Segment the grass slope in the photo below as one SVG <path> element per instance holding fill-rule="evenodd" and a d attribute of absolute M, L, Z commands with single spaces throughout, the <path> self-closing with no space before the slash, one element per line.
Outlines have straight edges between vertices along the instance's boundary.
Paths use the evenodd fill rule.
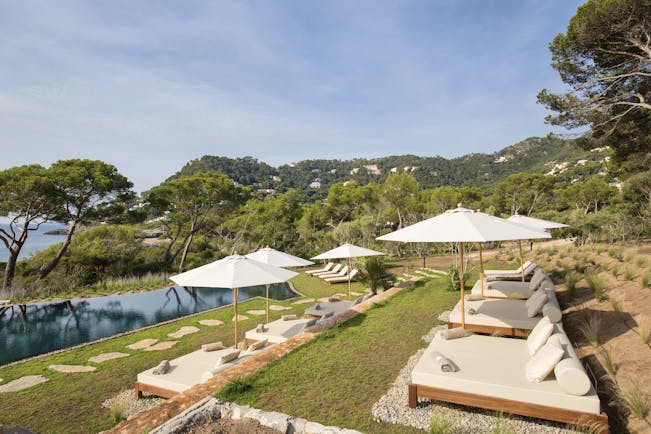
<path fill-rule="evenodd" d="M 26 375 L 44 375 L 50 381 L 19 392 L 0 394 L 0 424 L 10 428 L 19 425 L 40 433 L 91 433 L 109 428 L 115 424 L 108 410 L 101 407 L 102 402 L 123 390 L 133 387 L 137 373 L 154 366 L 164 359 L 172 359 L 195 350 L 202 344 L 221 340 L 226 344 L 232 344 L 233 339 L 232 306 L 206 312 L 170 323 L 29 361 L 0 368 L 0 377 L 3 384 Z M 125 346 L 145 338 L 156 338 L 167 341 L 174 340 L 166 334 L 176 331 L 182 326 L 198 326 L 202 331 L 183 337 L 172 349 L 151 352 L 128 350 Z M 323 297 L 347 290 L 343 285 L 330 285 L 314 278 L 302 274 L 291 280 L 297 290 L 309 297 Z M 264 317 L 245 314 L 247 310 L 264 309 L 264 299 L 254 299 L 240 304 L 240 313 L 249 316 L 248 320 L 240 322 L 241 337 L 247 330 L 264 321 Z M 97 366 L 97 371 L 90 373 L 64 374 L 47 369 L 50 364 L 81 364 Z M 96 365 L 88 362 L 88 358 L 103 353 L 115 351 L 130 353 L 129 357 L 110 361 Z M 301 314 L 308 305 L 293 305 L 293 300 L 272 303 L 290 306 L 292 310 L 280 311 L 270 311 L 270 320 L 276 319 L 285 314 Z M 224 321 L 224 325 L 213 327 L 199 325 L 200 319 L 218 319 Z M 361 285 L 353 288 L 361 292 Z"/>
<path fill-rule="evenodd" d="M 373 422 L 371 407 L 390 386 L 410 356 L 425 345 L 421 338 L 433 325 L 438 324 L 437 317 L 440 312 L 451 308 L 458 299 L 460 294 L 446 291 L 443 280 L 433 280 L 406 289 L 386 302 L 347 322 L 264 368 L 247 379 L 251 386 L 246 392 L 234 397 L 224 393 L 218 397 L 268 410 L 275 410 L 329 425 L 335 425 L 375 433 L 407 433 L 420 431 L 402 426 Z"/>

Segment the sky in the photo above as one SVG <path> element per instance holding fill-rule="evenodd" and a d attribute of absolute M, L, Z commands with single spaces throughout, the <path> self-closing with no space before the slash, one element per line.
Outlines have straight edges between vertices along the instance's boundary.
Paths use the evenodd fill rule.
<path fill-rule="evenodd" d="M 552 66 L 548 45 L 556 34 L 563 32 L 582 0 L 454 0 L 204 1 L 22 1 L 0 0 L 0 169 L 32 163 L 47 165 L 60 159 L 79 158 L 99 159 L 115 165 L 141 192 L 158 184 L 191 160 L 207 154 L 234 157 L 252 156 L 275 166 L 305 159 L 342 159 L 408 154 L 454 157 L 473 152 L 491 153 L 531 136 L 541 136 L 555 130 L 544 122 L 546 110 L 535 102 L 540 89 L 563 90 L 563 84 Z"/>

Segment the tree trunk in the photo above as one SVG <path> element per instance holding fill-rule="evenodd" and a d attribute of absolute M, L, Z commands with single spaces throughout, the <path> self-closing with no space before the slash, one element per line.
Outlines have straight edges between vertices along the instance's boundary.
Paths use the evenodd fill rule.
<path fill-rule="evenodd" d="M 179 273 L 181 273 L 187 256 L 188 251 L 193 239 L 193 236 L 195 232 L 195 224 L 196 223 L 192 222 L 190 229 L 189 235 L 186 240 L 180 261 L 179 268 Z"/>
<path fill-rule="evenodd" d="M 72 237 L 79 223 L 78 221 L 73 221 L 69 229 L 68 233 L 64 242 L 62 246 L 59 250 L 57 254 L 49 264 L 45 267 L 41 269 L 37 278 L 37 281 L 42 279 L 46 277 L 58 264 L 60 260 L 64 255 L 71 242 Z"/>
<path fill-rule="evenodd" d="M 14 276 L 18 253 L 19 253 L 20 249 L 15 250 L 10 250 L 9 254 L 10 254 L 9 258 L 6 264 L 2 288 L 6 290 L 12 285 Z"/>

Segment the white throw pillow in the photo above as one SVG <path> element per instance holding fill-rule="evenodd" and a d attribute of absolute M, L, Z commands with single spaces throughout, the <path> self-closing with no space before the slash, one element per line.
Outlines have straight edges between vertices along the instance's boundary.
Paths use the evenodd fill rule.
<path fill-rule="evenodd" d="M 240 350 L 235 350 L 222 356 L 220 358 L 215 366 L 215 368 L 237 359 L 240 353 Z"/>
<path fill-rule="evenodd" d="M 538 269 L 534 274 L 531 279 L 529 283 L 529 287 L 531 290 L 535 290 L 540 284 L 545 279 L 546 275 L 541 269 Z"/>
<path fill-rule="evenodd" d="M 210 343 L 201 345 L 201 349 L 205 352 L 215 351 L 218 350 L 223 349 L 225 348 L 222 342 L 220 341 L 218 342 Z"/>
<path fill-rule="evenodd" d="M 286 315 L 282 315 L 281 318 L 283 321 L 296 320 L 297 318 L 296 314 L 288 314 Z"/>
<path fill-rule="evenodd" d="M 525 305 L 528 309 L 532 303 L 536 302 L 537 299 L 542 296 L 543 292 L 544 291 L 537 290 L 532 293 L 532 295 L 525 301 Z"/>
<path fill-rule="evenodd" d="M 558 362 L 554 369 L 554 373 L 560 387 L 567 393 L 573 395 L 582 396 L 588 393 L 591 388 L 591 382 L 580 361 L 571 357 L 564 358 Z"/>
<path fill-rule="evenodd" d="M 548 300 L 547 294 L 543 291 L 541 295 L 536 298 L 528 307 L 528 317 L 532 318 L 539 314 L 544 306 Z"/>
<path fill-rule="evenodd" d="M 562 358 L 564 354 L 564 350 L 553 343 L 543 345 L 531 358 L 526 365 L 525 372 L 527 380 L 531 382 L 541 382 L 548 376 Z"/>
<path fill-rule="evenodd" d="M 554 330 L 554 325 L 550 322 L 548 318 L 543 317 L 536 325 L 527 338 L 527 345 L 530 355 L 534 355 L 545 343 Z"/>

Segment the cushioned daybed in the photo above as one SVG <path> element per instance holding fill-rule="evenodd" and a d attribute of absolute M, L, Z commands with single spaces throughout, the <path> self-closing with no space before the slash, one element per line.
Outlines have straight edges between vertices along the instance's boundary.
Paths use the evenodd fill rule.
<path fill-rule="evenodd" d="M 569 387 L 582 388 L 583 395 L 567 393 L 568 382 L 559 383 L 553 372 L 540 382 L 529 382 L 525 375 L 527 363 L 531 357 L 527 345 L 527 340 L 477 335 L 444 341 L 440 336 L 434 338 L 411 373 L 411 383 L 408 390 L 410 407 L 417 407 L 418 397 L 431 399 L 567 423 L 596 422 L 607 428 L 607 416 L 601 411 L 599 398 L 565 335 L 561 332 L 565 353 L 563 363 L 576 364 L 573 374 L 579 373 L 579 379 L 570 378 Z M 436 352 L 449 359 L 459 369 L 455 372 L 443 372 L 435 361 Z"/>
<path fill-rule="evenodd" d="M 539 295 L 544 297 L 537 303 L 538 297 L 531 296 L 528 300 L 510 299 L 487 299 L 473 300 L 465 299 L 465 306 L 466 312 L 465 319 L 465 329 L 472 332 L 490 334 L 498 334 L 506 336 L 525 337 L 545 315 L 554 323 L 560 323 L 563 316 L 553 290 L 538 289 Z M 448 328 L 461 327 L 461 302 L 458 302 L 451 312 L 448 321 Z"/>
<path fill-rule="evenodd" d="M 348 301 L 340 301 L 326 302 L 318 303 L 305 310 L 304 315 L 305 318 L 314 318 L 319 319 L 325 317 L 326 315 L 331 316 L 335 316 L 340 314 L 344 312 L 354 305 L 359 303 L 360 298 L 354 302 Z"/>
<path fill-rule="evenodd" d="M 164 375 L 153 375 L 154 367 L 138 374 L 135 386 L 136 397 L 140 398 L 144 392 L 163 397 L 169 398 L 207 380 L 216 374 L 260 352 L 267 347 L 263 343 L 262 348 L 247 352 L 242 350 L 235 359 L 225 363 L 219 364 L 221 358 L 238 351 L 231 347 L 209 352 L 201 350 L 195 351 L 170 361 L 170 368 Z"/>
<path fill-rule="evenodd" d="M 539 268 L 534 274 L 530 282 L 506 281 L 490 281 L 484 280 L 484 289 L 483 294 L 485 298 L 513 298 L 526 299 L 530 297 L 537 288 L 541 287 L 547 289 L 554 289 L 553 281 Z M 481 282 L 478 280 L 473 287 L 471 293 L 481 295 Z"/>
<path fill-rule="evenodd" d="M 245 341 L 248 343 L 266 339 L 271 343 L 281 343 L 286 341 L 290 338 L 297 335 L 314 324 L 310 322 L 310 319 L 300 318 L 288 320 L 283 320 L 282 318 L 264 325 L 264 331 L 257 331 L 257 329 L 248 330 L 245 334 Z"/>

